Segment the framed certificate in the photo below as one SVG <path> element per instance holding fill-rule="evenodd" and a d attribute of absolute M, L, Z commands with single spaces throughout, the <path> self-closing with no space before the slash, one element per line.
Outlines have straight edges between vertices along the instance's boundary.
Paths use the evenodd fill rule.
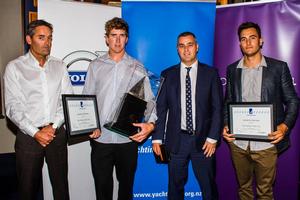
<path fill-rule="evenodd" d="M 273 104 L 263 103 L 257 102 L 251 103 L 250 102 L 244 103 L 228 103 L 229 117 L 229 129 L 230 133 L 235 135 L 235 138 L 253 140 L 268 140 L 268 134 L 274 131 L 274 113 Z"/>
<path fill-rule="evenodd" d="M 100 129 L 99 115 L 98 112 L 96 95 L 62 95 L 63 107 L 66 127 L 67 133 L 68 131 L 69 136 L 77 136 L 86 134 L 90 134 L 96 129 Z"/>

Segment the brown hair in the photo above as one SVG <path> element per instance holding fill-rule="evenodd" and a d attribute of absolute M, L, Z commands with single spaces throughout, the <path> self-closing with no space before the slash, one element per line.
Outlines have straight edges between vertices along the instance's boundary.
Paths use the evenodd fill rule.
<path fill-rule="evenodd" d="M 114 29 L 119 29 L 124 30 L 128 38 L 129 34 L 129 27 L 126 21 L 120 18 L 116 17 L 114 17 L 114 18 L 106 22 L 105 25 L 106 36 L 108 36 L 111 30 Z"/>

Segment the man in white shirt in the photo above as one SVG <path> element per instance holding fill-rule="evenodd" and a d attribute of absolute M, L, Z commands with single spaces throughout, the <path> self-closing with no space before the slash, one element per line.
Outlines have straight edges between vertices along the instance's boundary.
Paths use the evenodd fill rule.
<path fill-rule="evenodd" d="M 52 25 L 43 20 L 32 21 L 28 26 L 26 36 L 26 42 L 30 45 L 30 49 L 28 53 L 8 63 L 4 74 L 6 115 L 18 128 L 15 145 L 16 157 L 16 163 L 18 182 L 18 190 L 20 199 L 25 200 L 31 200 L 35 199 L 41 182 L 42 169 L 45 158 L 48 165 L 49 175 L 53 190 L 54 199 L 61 200 L 69 199 L 67 172 L 67 146 L 65 130 L 62 125 L 64 121 L 61 98 L 61 94 L 72 94 L 72 88 L 65 64 L 62 61 L 50 56 L 53 29 Z"/>
<path fill-rule="evenodd" d="M 144 94 L 146 102 L 151 102 L 154 98 L 146 71 L 143 65 L 126 53 L 125 48 L 128 40 L 129 28 L 127 22 L 120 18 L 116 17 L 106 22 L 105 27 L 105 40 L 108 47 L 108 52 L 104 55 L 92 61 L 89 66 L 83 92 L 84 94 L 97 95 L 97 101 L 101 125 L 101 136 L 95 140 L 91 140 L 91 148 L 92 146 L 91 157 L 92 170 L 94 178 L 97 200 L 112 200 L 113 196 L 113 169 L 115 166 L 117 179 L 119 183 L 118 196 L 118 200 L 128 200 L 133 198 L 133 190 L 134 178 L 137 165 L 138 149 L 138 143 L 146 139 L 154 128 L 154 123 L 157 117 L 155 113 L 149 113 L 149 120 L 145 123 L 133 123 L 134 126 L 139 127 L 140 131 L 129 137 L 123 136 L 104 127 L 104 125 L 110 117 L 116 112 L 121 100 L 120 95 L 125 93 L 135 84 L 144 78 Z M 96 129 L 93 134 L 99 136 L 100 130 Z"/>

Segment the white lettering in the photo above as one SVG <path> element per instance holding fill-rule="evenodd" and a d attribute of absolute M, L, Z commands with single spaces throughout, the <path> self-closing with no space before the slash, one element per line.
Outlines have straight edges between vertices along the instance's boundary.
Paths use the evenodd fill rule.
<path fill-rule="evenodd" d="M 295 78 L 293 77 L 292 76 L 293 85 L 296 86 L 297 85 L 296 82 Z"/>
<path fill-rule="evenodd" d="M 71 81 L 74 82 L 85 82 L 85 75 L 83 74 L 79 75 L 71 75 L 69 76 Z"/>
<path fill-rule="evenodd" d="M 138 153 L 152 153 L 153 151 L 152 152 L 152 147 L 150 146 L 140 146 L 138 149 Z"/>
<path fill-rule="evenodd" d="M 225 86 L 227 83 L 227 79 L 225 77 L 221 77 L 220 79 L 223 86 Z"/>
<path fill-rule="evenodd" d="M 78 82 L 80 80 L 80 76 L 76 75 L 71 75 L 73 76 L 70 76 L 71 81 L 74 82 Z"/>
<path fill-rule="evenodd" d="M 80 80 L 81 82 L 85 82 L 85 75 L 81 74 L 83 75 L 80 75 Z"/>

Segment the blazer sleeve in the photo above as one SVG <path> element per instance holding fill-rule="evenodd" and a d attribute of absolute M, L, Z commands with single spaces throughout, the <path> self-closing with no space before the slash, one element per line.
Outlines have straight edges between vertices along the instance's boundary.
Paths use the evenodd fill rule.
<path fill-rule="evenodd" d="M 168 111 L 167 94 L 167 76 L 165 72 L 162 72 L 161 77 L 164 78 L 164 82 L 162 86 L 161 85 L 161 90 L 159 95 L 157 99 L 156 107 L 157 117 L 156 126 L 154 131 L 152 135 L 152 140 L 164 140 L 166 122 L 167 118 Z"/>
<path fill-rule="evenodd" d="M 230 68 L 228 65 L 226 73 L 226 86 L 224 102 L 224 109 L 223 107 L 224 116 L 223 118 L 224 124 L 222 125 L 227 126 L 228 126 L 228 104 L 230 101 L 231 103 L 233 99 L 232 97 L 233 93 L 232 95 L 232 81 L 230 73 Z"/>
<path fill-rule="evenodd" d="M 213 70 L 214 73 L 212 79 L 211 95 L 212 113 L 211 119 L 211 124 L 209 132 L 208 137 L 212 139 L 218 140 L 220 139 L 220 135 L 222 128 L 223 122 L 222 124 L 223 114 L 223 96 L 220 78 L 218 74 L 217 68 Z"/>
<path fill-rule="evenodd" d="M 281 83 L 283 98 L 284 103 L 286 107 L 285 108 L 285 119 L 283 123 L 285 123 L 289 128 L 289 129 L 293 127 L 296 121 L 298 115 L 299 105 L 299 99 L 295 90 L 292 79 L 287 63 L 284 62 L 282 69 L 281 78 Z"/>

